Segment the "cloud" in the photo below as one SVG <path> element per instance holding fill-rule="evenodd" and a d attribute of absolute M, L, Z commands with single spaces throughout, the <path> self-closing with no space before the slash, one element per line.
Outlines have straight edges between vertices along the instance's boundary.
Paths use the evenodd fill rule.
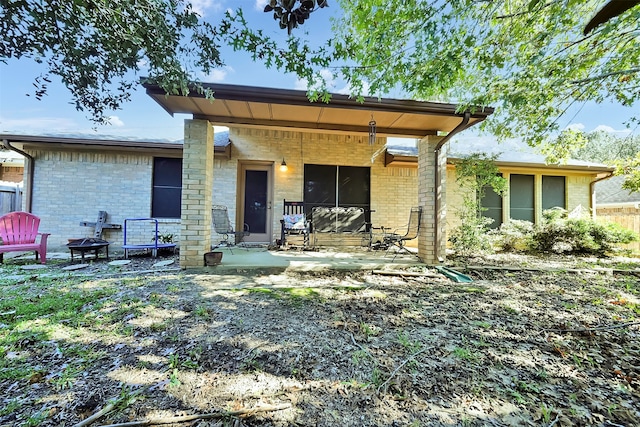
<path fill-rule="evenodd" d="M 565 130 L 575 130 L 584 132 L 588 133 L 593 132 L 600 131 L 612 134 L 619 137 L 626 136 L 630 134 L 632 130 L 626 129 L 615 129 L 608 125 L 601 124 L 590 130 L 588 130 L 586 126 L 582 123 L 572 123 L 565 128 Z"/>
<path fill-rule="evenodd" d="M 57 117 L 43 117 L 17 118 L 0 117 L 0 131 L 7 133 L 13 133 L 24 134 L 48 132 L 65 132 L 78 129 L 78 125 L 75 121 L 67 118 Z"/>
<path fill-rule="evenodd" d="M 123 127 L 124 126 L 124 122 L 117 116 L 113 115 L 114 116 L 109 116 L 108 119 L 109 123 L 113 126 L 119 127 Z"/>
<path fill-rule="evenodd" d="M 222 6 L 221 3 L 213 0 L 190 0 L 191 6 L 192 4 L 193 11 L 197 13 L 203 18 L 206 14 L 207 10 L 216 11 L 220 10 Z"/>
<path fill-rule="evenodd" d="M 215 69 L 207 74 L 203 74 L 203 80 L 207 82 L 213 83 L 217 83 L 221 82 L 225 80 L 229 72 L 234 72 L 233 68 L 229 66 L 226 66 L 221 68 Z"/>
<path fill-rule="evenodd" d="M 565 130 L 586 131 L 585 130 L 586 126 L 582 123 L 573 123 L 566 126 Z"/>
<path fill-rule="evenodd" d="M 263 11 L 266 4 L 269 3 L 269 0 L 256 0 L 255 3 L 255 9 L 261 11 Z"/>
<path fill-rule="evenodd" d="M 630 134 L 632 130 L 628 129 L 617 130 L 607 125 L 600 125 L 593 129 L 594 132 L 599 131 L 601 131 L 616 135 L 617 136 L 626 136 Z"/>

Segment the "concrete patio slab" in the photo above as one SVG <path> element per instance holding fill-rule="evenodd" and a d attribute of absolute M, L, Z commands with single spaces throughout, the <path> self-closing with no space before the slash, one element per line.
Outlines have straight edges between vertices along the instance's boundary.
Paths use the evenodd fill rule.
<path fill-rule="evenodd" d="M 331 248 L 324 248 L 318 251 L 279 250 L 268 250 L 264 248 L 240 248 L 236 247 L 231 250 L 227 248 L 219 248 L 215 250 L 223 252 L 222 261 L 220 265 L 205 268 L 218 271 L 225 270 L 231 270 L 263 268 L 273 268 L 295 271 L 353 270 L 393 269 L 402 267 L 423 265 L 416 256 L 405 254 L 398 254 L 394 260 L 394 253 L 388 253 L 384 251 L 350 250 L 339 250 Z"/>

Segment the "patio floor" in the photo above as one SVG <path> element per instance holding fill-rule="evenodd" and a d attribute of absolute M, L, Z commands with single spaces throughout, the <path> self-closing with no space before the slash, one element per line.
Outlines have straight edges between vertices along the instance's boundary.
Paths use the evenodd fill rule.
<path fill-rule="evenodd" d="M 220 270 L 229 269 L 276 268 L 285 270 L 304 271 L 341 270 L 367 270 L 397 268 L 413 265 L 423 265 L 416 255 L 399 254 L 394 258 L 395 252 L 378 251 L 355 248 L 344 249 L 330 248 L 323 248 L 317 251 L 281 250 L 268 250 L 264 248 L 250 248 L 234 247 L 230 249 L 226 248 L 219 248 L 215 250 L 223 252 L 222 262 L 217 266 L 208 268 Z"/>

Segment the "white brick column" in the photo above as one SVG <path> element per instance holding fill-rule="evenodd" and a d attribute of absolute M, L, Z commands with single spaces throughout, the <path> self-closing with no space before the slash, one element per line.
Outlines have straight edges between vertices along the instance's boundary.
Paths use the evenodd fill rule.
<path fill-rule="evenodd" d="M 427 264 L 439 264 L 439 258 L 444 259 L 446 255 L 446 243 L 445 239 L 446 217 L 445 187 L 446 175 L 446 151 L 444 147 L 436 154 L 435 149 L 438 143 L 443 138 L 434 136 L 428 136 L 418 142 L 418 205 L 422 207 L 422 218 L 420 231 L 418 237 L 418 255 Z"/>
<path fill-rule="evenodd" d="M 213 187 L 213 163 L 214 157 L 213 128 L 207 120 L 185 120 L 184 133 L 182 184 L 181 221 L 180 256 L 180 268 L 200 267 L 204 266 L 204 254 L 210 251 L 211 243 L 212 222 L 211 215 Z"/>

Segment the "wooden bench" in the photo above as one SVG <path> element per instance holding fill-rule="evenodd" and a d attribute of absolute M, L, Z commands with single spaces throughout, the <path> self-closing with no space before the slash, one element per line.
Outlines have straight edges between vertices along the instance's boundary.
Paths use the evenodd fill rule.
<path fill-rule="evenodd" d="M 36 262 L 39 256 L 41 264 L 46 264 L 46 251 L 47 239 L 50 233 L 40 233 L 39 228 L 40 218 L 28 212 L 12 212 L 0 217 L 0 239 L 2 242 L 0 245 L 0 262 L 3 262 L 3 254 L 10 252 L 20 252 L 35 251 Z"/>
<path fill-rule="evenodd" d="M 312 230 L 314 237 L 314 246 L 318 242 L 320 235 L 337 235 L 339 241 L 348 242 L 348 237 L 354 237 L 360 246 L 369 246 L 371 242 L 371 226 L 366 220 L 366 214 L 364 208 L 352 207 L 314 207 L 312 210 Z"/>

